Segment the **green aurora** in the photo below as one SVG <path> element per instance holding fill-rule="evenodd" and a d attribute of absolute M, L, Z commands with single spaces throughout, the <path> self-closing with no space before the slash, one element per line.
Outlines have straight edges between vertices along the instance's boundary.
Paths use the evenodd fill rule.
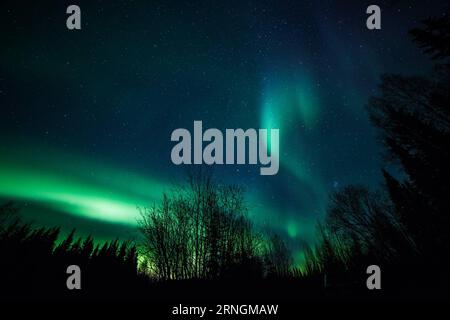
<path fill-rule="evenodd" d="M 139 208 L 159 203 L 164 192 L 169 192 L 181 181 L 167 178 L 152 179 L 140 174 L 115 167 L 104 162 L 100 163 L 77 155 L 58 152 L 53 149 L 44 146 L 37 148 L 35 144 L 25 147 L 15 147 L 14 155 L 6 148 L 2 149 L 2 153 L 7 156 L 3 157 L 0 164 L 0 197 L 6 200 L 13 200 L 19 203 L 30 202 L 51 210 L 63 215 L 126 227 L 136 228 L 139 217 Z M 296 218 L 294 212 L 290 215 L 286 215 L 286 219 L 280 219 L 275 209 L 268 203 L 264 202 L 264 195 L 260 195 L 248 192 L 249 215 L 258 226 L 277 230 L 286 234 L 293 239 L 306 236 L 313 238 L 313 221 Z M 33 220 L 40 221 L 39 216 L 33 215 Z M 117 235 L 111 234 L 108 240 L 114 239 Z M 90 230 L 81 230 L 83 234 L 88 234 Z"/>
<path fill-rule="evenodd" d="M 97 241 L 108 241 L 121 236 L 136 238 L 136 231 L 140 208 L 159 203 L 164 192 L 170 192 L 181 181 L 167 178 L 152 179 L 141 174 L 116 167 L 103 162 L 99 162 L 77 155 L 60 152 L 46 146 L 38 147 L 34 144 L 29 146 L 14 147 L 15 152 L 11 153 L 12 148 L 2 148 L 2 154 L 7 155 L 0 160 L 0 197 L 6 201 L 12 200 L 18 203 L 30 203 L 44 209 L 38 211 L 34 206 L 22 208 L 27 218 L 40 224 L 58 226 L 60 221 L 64 222 L 62 231 L 63 235 L 68 233 L 70 228 L 76 228 L 81 235 L 100 234 Z M 247 191 L 247 201 L 249 208 L 249 216 L 258 227 L 278 232 L 290 238 L 295 249 L 300 239 L 313 239 L 315 219 L 310 220 L 300 217 L 294 212 L 280 216 L 272 205 L 266 202 L 265 195 Z M 301 247 L 294 251 L 295 262 L 300 265 L 303 258 Z M 48 217 L 38 216 L 48 209 L 56 215 Z M 107 226 L 112 226 L 109 231 L 101 232 Z M 129 233 L 117 232 L 124 227 Z"/>

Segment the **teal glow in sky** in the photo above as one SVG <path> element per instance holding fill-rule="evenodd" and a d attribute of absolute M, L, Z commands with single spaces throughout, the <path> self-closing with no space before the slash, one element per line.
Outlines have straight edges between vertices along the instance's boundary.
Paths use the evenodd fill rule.
<path fill-rule="evenodd" d="M 307 186 L 319 198 L 324 202 L 326 201 L 326 191 L 324 183 L 321 179 L 316 170 L 311 170 L 308 164 L 308 158 L 310 150 L 306 145 L 305 140 L 310 138 L 316 129 L 318 117 L 320 116 L 320 104 L 318 94 L 315 89 L 314 81 L 304 71 L 298 70 L 299 75 L 293 78 L 292 73 L 277 74 L 277 80 L 272 80 L 270 77 L 266 79 L 266 87 L 263 93 L 261 117 L 261 127 L 266 128 L 280 128 L 280 149 L 282 153 L 280 157 L 280 165 L 284 167 L 288 175 L 292 176 L 300 182 Z"/>

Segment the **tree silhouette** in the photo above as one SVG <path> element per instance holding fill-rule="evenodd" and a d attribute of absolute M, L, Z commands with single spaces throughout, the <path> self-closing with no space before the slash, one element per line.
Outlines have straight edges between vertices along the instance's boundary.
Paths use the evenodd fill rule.
<path fill-rule="evenodd" d="M 284 277 L 292 275 L 292 257 L 291 252 L 284 241 L 279 235 L 275 234 L 269 234 L 269 241 L 266 242 L 266 246 L 264 260 L 265 262 L 267 275 L 270 277 Z"/>
<path fill-rule="evenodd" d="M 35 228 L 31 224 L 22 222 L 18 214 L 18 208 L 11 203 L 0 206 L 0 272 L 2 276 L 2 284 L 0 288 L 0 299 L 30 298 L 38 299 L 53 298 L 61 299 L 68 298 L 120 297 L 138 295 L 146 286 L 146 280 L 138 273 L 136 248 L 132 243 L 115 241 L 105 243 L 101 246 L 97 245 L 92 237 L 75 239 L 75 229 L 65 238 L 59 239 L 60 232 L 59 228 Z M 69 265 L 79 265 L 82 271 L 82 291 L 71 291 L 67 289 L 66 284 L 67 275 L 66 271 Z"/>
<path fill-rule="evenodd" d="M 358 279 L 360 285 L 364 283 L 360 277 L 367 266 L 374 263 L 386 266 L 397 262 L 401 256 L 408 254 L 413 250 L 413 243 L 396 216 L 393 206 L 385 194 L 381 191 L 370 191 L 366 188 L 359 186 L 349 186 L 331 195 L 326 218 L 317 228 L 318 239 L 315 247 L 306 250 L 306 263 L 305 267 L 307 274 L 326 274 L 328 279 L 328 285 L 352 279 L 353 282 Z"/>
<path fill-rule="evenodd" d="M 435 61 L 439 61 L 430 75 L 406 76 L 389 74 L 382 76 L 378 95 L 370 98 L 367 108 L 372 122 L 378 131 L 380 140 L 385 148 L 386 160 L 396 165 L 392 173 L 384 169 L 385 191 L 372 192 L 362 187 L 349 186 L 331 196 L 326 218 L 318 227 L 318 240 L 315 246 L 305 251 L 306 260 L 305 269 L 308 275 L 320 274 L 333 282 L 349 281 L 346 275 L 359 273 L 372 263 L 382 264 L 385 271 L 397 288 L 405 287 L 422 288 L 432 287 L 435 294 L 444 290 L 450 282 L 441 267 L 449 262 L 448 254 L 450 247 L 448 206 L 450 150 L 449 146 L 450 120 L 450 68 L 448 62 L 450 29 L 449 14 L 442 17 L 425 19 L 424 26 L 411 31 L 414 40 Z M 410 280 L 413 276 L 416 281 L 413 286 Z"/>
<path fill-rule="evenodd" d="M 435 17 L 429 18 L 423 21 L 423 28 L 416 28 L 410 31 L 410 33 L 413 37 L 414 41 L 418 44 L 419 47 L 424 49 L 424 52 L 431 55 L 433 59 L 444 59 L 450 57 L 450 19 L 448 12 L 440 17 Z"/>
<path fill-rule="evenodd" d="M 246 215 L 247 210 L 244 203 L 243 190 L 235 186 L 221 186 L 214 184 L 209 176 L 202 175 L 190 176 L 188 184 L 176 190 L 170 195 L 164 195 L 161 205 L 148 208 L 141 209 L 140 230 L 143 236 L 144 253 L 150 275 L 162 280 L 199 278 L 204 279 L 245 275 L 255 276 L 263 274 L 259 251 L 260 247 L 260 239 Z"/>
<path fill-rule="evenodd" d="M 378 129 L 381 141 L 386 148 L 388 158 L 395 161 L 407 176 L 401 183 L 385 171 L 384 174 L 389 192 L 399 215 L 402 221 L 413 234 L 420 250 L 426 255 L 431 256 L 434 250 L 449 250 L 450 237 L 447 230 L 450 226 L 450 219 L 447 214 L 449 206 L 446 198 L 449 193 L 449 173 L 450 153 L 449 142 L 450 134 L 450 69 L 448 64 L 440 63 L 435 66 L 434 72 L 427 76 L 415 76 L 385 75 L 382 79 L 379 95 L 370 99 L 368 108 L 372 122 Z M 431 18 L 426 20 L 423 27 L 410 31 L 415 41 L 436 60 L 445 61 L 449 56 L 450 23 L 448 15 L 440 18 Z"/>

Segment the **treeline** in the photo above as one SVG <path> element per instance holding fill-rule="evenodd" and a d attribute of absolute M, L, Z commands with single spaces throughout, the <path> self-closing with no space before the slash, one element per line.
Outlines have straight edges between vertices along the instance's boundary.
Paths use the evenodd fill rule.
<path fill-rule="evenodd" d="M 434 70 L 429 76 L 406 76 L 389 74 L 382 77 L 378 95 L 370 99 L 367 108 L 372 122 L 378 131 L 380 140 L 384 147 L 387 162 L 396 167 L 393 171 L 383 170 L 385 185 L 378 191 L 371 191 L 364 187 L 350 186 L 331 196 L 327 218 L 318 227 L 319 239 L 314 247 L 306 250 L 306 269 L 308 274 L 326 274 L 335 284 L 344 283 L 350 278 L 364 277 L 365 268 L 372 263 L 384 266 L 392 280 L 386 283 L 397 284 L 401 287 L 416 287 L 444 288 L 450 284 L 445 268 L 449 263 L 450 241 L 449 195 L 450 131 L 450 18 L 448 14 L 442 17 L 425 20 L 422 28 L 412 30 L 411 34 L 415 42 L 429 54 L 435 63 Z M 364 285 L 364 280 L 357 282 Z"/>
<path fill-rule="evenodd" d="M 61 299 L 68 298 L 86 298 L 93 297 L 102 298 L 110 296 L 132 296 L 145 286 L 145 278 L 138 274 L 137 255 L 136 246 L 128 242 L 113 241 L 102 244 L 95 244 L 91 236 L 84 238 L 76 238 L 74 230 L 61 241 L 59 228 L 37 228 L 28 223 L 24 223 L 18 216 L 18 208 L 11 203 L 0 206 L 0 272 L 1 276 L 0 297 L 9 299 L 20 298 L 40 299 L 51 298 Z M 69 276 L 66 272 L 69 265 L 76 265 L 80 267 L 82 275 L 82 290 L 67 290 L 66 281 Z"/>

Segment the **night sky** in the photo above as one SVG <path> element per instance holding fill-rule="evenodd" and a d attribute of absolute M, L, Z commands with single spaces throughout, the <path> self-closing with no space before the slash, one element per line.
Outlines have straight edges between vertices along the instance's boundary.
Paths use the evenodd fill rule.
<path fill-rule="evenodd" d="M 314 239 L 314 223 L 324 215 L 328 194 L 349 184 L 361 184 L 374 188 L 381 183 L 382 155 L 365 109 L 369 97 L 376 92 L 381 73 L 419 74 L 430 69 L 429 61 L 412 42 L 406 32 L 428 16 L 439 14 L 447 1 L 223 1 L 187 4 L 152 1 L 48 1 L 44 4 L 34 1 L 27 6 L 21 1 L 2 1 L 0 17 L 1 30 L 0 73 L 0 197 L 4 200 L 14 200 L 21 206 L 23 215 L 41 225 L 61 225 L 66 231 L 75 226 L 83 235 L 91 233 L 100 240 L 134 237 L 138 206 L 150 205 L 160 200 L 163 193 L 184 180 L 189 167 L 172 165 L 170 133 L 177 128 L 193 129 L 193 120 L 203 120 L 203 128 L 280 128 L 280 170 L 276 176 L 260 176 L 259 166 L 225 165 L 212 167 L 214 178 L 222 183 L 236 183 L 245 186 L 251 215 L 257 225 L 272 229 L 286 237 L 294 247 Z M 366 27 L 366 7 L 373 2 L 382 8 L 382 30 L 369 31 Z M 69 32 L 66 27 L 66 8 L 70 3 L 81 6 L 82 30 Z"/>

